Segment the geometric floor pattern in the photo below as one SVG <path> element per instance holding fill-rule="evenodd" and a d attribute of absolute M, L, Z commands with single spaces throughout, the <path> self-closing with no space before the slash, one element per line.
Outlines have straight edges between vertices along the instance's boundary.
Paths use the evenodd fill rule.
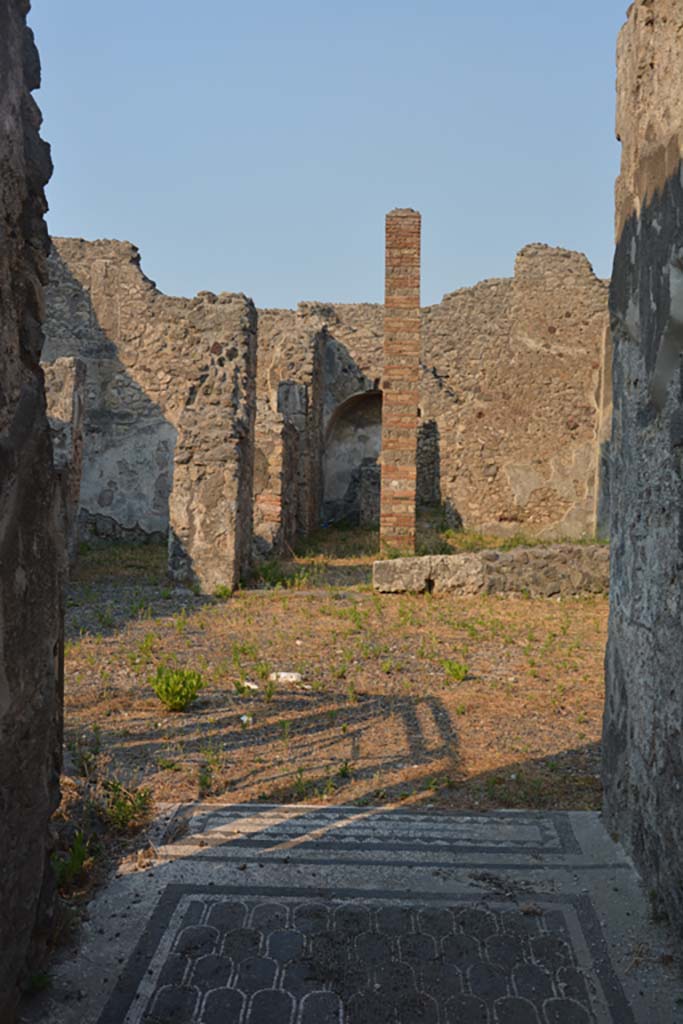
<path fill-rule="evenodd" d="M 323 902 L 292 898 L 283 893 L 266 896 L 177 894 L 165 934 L 166 948 L 150 959 L 154 988 L 137 1018 L 146 1024 L 253 1022 L 264 1024 L 354 1024 L 496 1022 L 503 1024 L 588 1024 L 600 1019 L 593 1007 L 597 985 L 573 936 L 581 933 L 575 908 L 568 904 L 514 910 L 505 904 L 461 902 L 449 904 L 351 897 Z M 102 1020 L 114 1024 L 128 1008 L 115 1003 Z M 613 1004 L 613 1019 L 626 1022 L 630 1015 L 622 1000 Z M 608 978 L 615 999 L 615 978 Z"/>
<path fill-rule="evenodd" d="M 379 808 L 202 804 L 175 810 L 153 863 L 116 879 L 96 901 L 80 955 L 57 968 L 54 988 L 39 1011 L 24 1017 L 27 1024 L 442 1024 L 676 1024 L 683 1021 L 683 990 L 653 955 L 633 969 L 635 952 L 661 941 L 652 929 L 638 881 L 628 860 L 604 831 L 596 814 L 506 812 L 481 815 Z"/>

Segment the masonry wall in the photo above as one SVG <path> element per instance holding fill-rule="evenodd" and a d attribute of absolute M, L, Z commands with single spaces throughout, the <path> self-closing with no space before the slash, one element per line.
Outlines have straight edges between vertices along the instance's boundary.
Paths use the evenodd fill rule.
<path fill-rule="evenodd" d="M 532 244 L 518 254 L 514 278 L 487 281 L 445 296 L 441 303 L 423 309 L 417 456 L 418 504 L 443 503 L 450 522 L 493 533 L 529 532 L 553 538 L 594 534 L 598 520 L 606 528 L 608 448 L 610 366 L 607 330 L 607 283 L 597 280 L 584 255 Z M 85 456 L 80 515 L 82 533 L 134 537 L 165 536 L 169 523 L 169 502 L 178 424 L 185 393 L 183 385 L 200 366 L 204 317 L 215 298 L 203 293 L 191 300 L 162 297 L 140 271 L 138 251 L 128 243 L 56 239 L 48 291 L 46 359 L 78 354 L 87 364 Z M 334 453 L 343 414 L 351 413 L 348 429 L 353 431 L 354 399 L 383 390 L 383 305 L 301 302 L 296 310 L 258 311 L 254 477 L 254 552 L 259 558 L 290 549 L 297 537 L 349 510 L 358 515 L 360 465 L 348 472 L 348 496 L 325 495 L 325 477 L 338 482 Z M 371 467 L 364 485 L 377 486 Z"/>
<path fill-rule="evenodd" d="M 53 239 L 47 300 L 47 341 L 43 358 L 49 363 L 66 354 L 78 356 L 86 363 L 84 466 L 81 485 L 81 533 L 132 539 L 166 538 L 170 522 L 169 506 L 175 471 L 178 485 L 170 565 L 174 577 L 198 580 L 197 566 L 209 566 L 203 555 L 189 550 L 187 544 L 205 547 L 212 532 L 225 554 L 218 567 L 223 585 L 231 582 L 234 566 L 245 566 L 251 543 L 251 500 L 245 501 L 253 476 L 253 445 L 256 315 L 252 302 L 242 295 L 202 292 L 192 299 L 164 296 L 141 271 L 139 252 L 131 243 L 105 240 Z M 215 468 L 220 458 L 225 462 L 226 501 L 242 510 L 220 521 L 201 509 L 201 494 L 212 495 L 217 480 L 204 492 L 210 465 Z M 203 483 L 194 500 L 187 497 L 190 476 Z M 222 525 L 229 521 L 234 556 L 226 562 L 228 537 Z"/>
<path fill-rule="evenodd" d="M 322 471 L 322 451 L 320 441 L 323 414 L 322 377 L 324 326 L 317 308 L 303 304 L 296 310 L 263 310 L 258 313 L 258 357 L 257 361 L 254 490 L 254 552 L 257 557 L 269 557 L 273 552 L 290 551 L 298 534 L 308 534 L 318 523 L 321 499 Z"/>
<path fill-rule="evenodd" d="M 550 537 L 575 538 L 595 532 L 595 473 L 598 444 L 600 367 L 607 319 L 607 284 L 597 279 L 583 254 L 532 244 L 517 254 L 514 279 L 491 280 L 446 296 L 439 305 L 425 309 L 421 419 L 432 424 L 438 442 L 442 500 L 461 517 L 465 527 L 495 533 L 523 532 Z"/>
<path fill-rule="evenodd" d="M 594 534 L 599 520 L 605 532 L 611 370 L 607 304 L 608 283 L 597 279 L 585 255 L 537 244 L 526 247 L 517 256 L 514 278 L 488 280 L 445 296 L 441 303 L 422 309 L 422 345 L 417 453 L 418 504 L 443 503 L 452 523 L 462 521 L 466 528 L 504 534 L 523 532 L 562 539 Z M 298 308 L 315 311 L 323 330 L 323 461 L 335 439 L 337 417 L 359 395 L 383 388 L 383 309 L 382 305 L 306 303 Z"/>
<path fill-rule="evenodd" d="M 69 565 L 75 565 L 78 548 L 78 525 L 83 457 L 83 445 L 86 367 L 82 360 L 72 357 L 62 357 L 44 367 L 45 387 L 48 400 L 47 411 L 52 443 L 54 466 L 59 480 L 66 531 Z"/>
<path fill-rule="evenodd" d="M 49 866 L 48 819 L 58 803 L 61 748 L 62 672 L 62 618 L 61 577 L 64 555 L 64 541 L 39 359 L 42 345 L 41 317 L 48 241 L 43 216 L 46 209 L 43 187 L 52 172 L 48 146 L 39 139 L 40 113 L 30 93 L 40 85 L 40 61 L 25 19 L 29 4 L 21 0 L 0 0 L 0 222 L 3 226 L 0 265 L 0 865 L 0 1020 L 11 1024 L 15 1017 L 18 984 L 28 958 L 34 972 L 39 964 L 40 930 L 48 927 L 53 882 Z"/>
<path fill-rule="evenodd" d="M 421 222 L 419 213 L 408 209 L 393 210 L 386 218 L 385 293 L 382 385 L 384 394 L 382 410 L 381 486 L 380 509 L 380 544 L 386 550 L 414 552 L 416 536 L 416 497 L 417 421 L 420 392 L 421 319 L 420 314 L 420 252 Z"/>
<path fill-rule="evenodd" d="M 632 5 L 618 45 L 618 135 L 622 143 L 622 166 L 616 189 L 616 249 L 610 297 L 613 349 L 613 421 L 610 462 L 611 538 L 611 602 L 607 657 L 603 755 L 606 820 L 630 849 L 656 901 L 683 936 L 683 646 L 683 384 L 680 358 L 683 348 L 683 93 L 680 88 L 680 70 L 683 65 L 683 0 L 640 0 Z"/>

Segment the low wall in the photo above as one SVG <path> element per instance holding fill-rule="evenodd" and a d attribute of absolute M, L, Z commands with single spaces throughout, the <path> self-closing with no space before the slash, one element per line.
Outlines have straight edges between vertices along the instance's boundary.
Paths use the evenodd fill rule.
<path fill-rule="evenodd" d="M 586 593 L 607 593 L 609 582 L 609 550 L 606 546 L 565 544 L 545 547 L 519 548 L 508 551 L 486 550 L 479 552 L 394 559 L 375 562 L 373 568 L 373 585 L 375 590 L 386 593 L 450 592 L 466 596 L 507 593 L 523 593 L 534 597 L 574 596 Z"/>

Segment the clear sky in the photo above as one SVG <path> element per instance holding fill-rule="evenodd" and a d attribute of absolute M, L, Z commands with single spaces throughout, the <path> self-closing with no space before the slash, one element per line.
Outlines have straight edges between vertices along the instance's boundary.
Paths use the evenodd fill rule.
<path fill-rule="evenodd" d="M 34 0 L 30 19 L 42 55 L 44 135 L 51 143 L 56 170 L 48 191 L 52 234 L 129 239 L 140 246 L 144 270 L 167 293 L 190 295 L 201 289 L 246 292 L 261 306 L 294 306 L 298 300 L 383 301 L 383 215 L 394 206 L 412 206 L 423 215 L 423 303 L 438 302 L 442 294 L 485 278 L 511 274 L 515 251 L 528 242 L 540 241 L 586 251 L 599 276 L 609 276 L 613 243 L 613 184 L 620 156 L 614 133 L 615 45 L 628 0 L 248 0 Z"/>

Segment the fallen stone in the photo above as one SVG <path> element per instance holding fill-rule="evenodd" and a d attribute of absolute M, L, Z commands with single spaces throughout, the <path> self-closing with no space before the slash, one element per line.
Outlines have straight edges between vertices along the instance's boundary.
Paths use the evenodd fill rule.
<path fill-rule="evenodd" d="M 300 683 L 302 680 L 302 675 L 297 672 L 272 672 L 269 676 L 269 682 L 288 683 Z"/>
<path fill-rule="evenodd" d="M 446 555 L 402 558 L 375 562 L 373 566 L 373 585 L 375 590 L 385 593 L 449 592 L 467 596 L 502 593 L 520 593 L 532 597 L 565 597 L 588 593 L 606 593 L 609 585 L 609 548 L 601 545 L 576 545 L 566 544 L 543 547 L 519 548 L 508 551 L 485 551 Z"/>

